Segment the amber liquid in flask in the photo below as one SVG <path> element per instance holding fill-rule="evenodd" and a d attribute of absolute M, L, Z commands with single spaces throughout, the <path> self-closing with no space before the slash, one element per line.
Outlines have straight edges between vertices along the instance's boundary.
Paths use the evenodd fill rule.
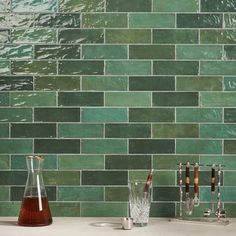
<path fill-rule="evenodd" d="M 42 156 L 27 156 L 26 159 L 28 171 L 28 176 L 27 180 L 24 194 L 20 211 L 18 221 L 18 225 L 25 226 L 44 226 L 52 224 L 52 219 L 48 201 L 44 184 L 42 175 L 43 161 L 44 160 Z"/>

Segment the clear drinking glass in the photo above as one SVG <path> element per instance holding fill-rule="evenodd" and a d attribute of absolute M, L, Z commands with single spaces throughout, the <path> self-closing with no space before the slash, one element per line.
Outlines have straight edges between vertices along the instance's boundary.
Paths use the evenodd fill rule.
<path fill-rule="evenodd" d="M 147 188 L 146 185 L 147 181 L 140 181 L 136 180 L 134 181 L 130 181 L 129 184 L 129 203 L 130 217 L 134 219 L 133 220 L 134 225 L 141 226 L 145 226 L 148 224 L 150 208 L 151 200 L 151 186 Z"/>

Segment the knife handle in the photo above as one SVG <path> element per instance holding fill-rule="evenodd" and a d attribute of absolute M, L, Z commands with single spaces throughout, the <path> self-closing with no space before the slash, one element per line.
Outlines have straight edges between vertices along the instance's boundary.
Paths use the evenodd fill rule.
<path fill-rule="evenodd" d="M 214 192 L 215 190 L 215 166 L 213 163 L 211 171 L 211 192 Z"/>
<path fill-rule="evenodd" d="M 185 185 L 186 193 L 189 193 L 190 179 L 190 164 L 191 163 L 187 162 L 186 167 L 185 181 Z"/>
<path fill-rule="evenodd" d="M 199 191 L 199 165 L 197 162 L 194 167 L 194 193 L 197 193 L 198 195 Z"/>

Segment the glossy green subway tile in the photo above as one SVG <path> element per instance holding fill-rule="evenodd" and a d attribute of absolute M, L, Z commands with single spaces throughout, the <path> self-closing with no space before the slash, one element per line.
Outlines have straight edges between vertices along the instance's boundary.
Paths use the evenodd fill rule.
<path fill-rule="evenodd" d="M 176 82 L 176 90 L 179 91 L 221 91 L 223 86 L 223 79 L 222 77 L 212 76 L 214 77 L 206 76 L 195 76 L 187 77 L 189 76 L 182 77 L 178 76 Z"/>
<path fill-rule="evenodd" d="M 31 13 L 23 13 L 25 14 L 19 13 L 0 13 L 0 27 L 3 28 L 19 27 L 24 28 L 32 27 L 34 22 L 34 15 Z"/>
<path fill-rule="evenodd" d="M 154 185 L 163 186 L 174 186 L 176 184 L 175 175 L 176 175 L 175 171 L 166 171 L 160 170 L 162 171 L 155 171 L 153 175 L 153 185 L 156 186 Z"/>
<path fill-rule="evenodd" d="M 153 0 L 153 11 L 158 12 L 198 12 L 199 8 L 199 1 L 197 0 L 178 0 L 178 2 L 174 2 L 171 0 Z"/>
<path fill-rule="evenodd" d="M 132 122 L 174 122 L 175 118 L 175 113 L 174 108 L 130 108 L 129 111 L 129 121 Z"/>
<path fill-rule="evenodd" d="M 33 55 L 33 49 L 32 45 L 18 45 L 12 44 L 10 45 L 1 45 L 0 48 L 0 59 L 32 59 Z"/>
<path fill-rule="evenodd" d="M 236 41 L 236 30 L 234 29 L 201 29 L 200 32 L 200 40 L 201 44 L 234 44 Z"/>
<path fill-rule="evenodd" d="M 200 101 L 200 105 L 204 107 L 228 107 L 235 106 L 236 104 L 236 94 L 233 92 L 224 93 L 222 92 L 201 92 Z"/>
<path fill-rule="evenodd" d="M 57 91 L 66 90 L 75 91 L 80 90 L 80 76 L 35 76 L 34 79 L 35 90 L 47 91 L 54 90 L 59 90 Z"/>
<path fill-rule="evenodd" d="M 175 26 L 175 18 L 174 14 L 167 14 L 149 13 L 130 13 L 129 16 L 129 28 L 174 28 Z"/>
<path fill-rule="evenodd" d="M 175 145 L 175 143 L 173 139 L 129 139 L 129 153 L 138 154 L 143 154 L 148 153 L 146 154 L 165 153 L 174 153 Z"/>
<path fill-rule="evenodd" d="M 224 206 L 227 212 L 227 216 L 230 217 L 236 217 L 236 204 L 234 203 L 225 203 Z"/>
<path fill-rule="evenodd" d="M 128 49 L 128 47 L 124 45 L 83 45 L 83 53 L 82 57 L 85 59 L 127 59 Z"/>
<path fill-rule="evenodd" d="M 107 122 L 105 123 L 114 122 L 127 122 L 128 120 L 128 113 L 126 108 L 83 108 L 81 117 L 83 122 Z"/>
<path fill-rule="evenodd" d="M 43 176 L 45 185 L 80 185 L 80 171 L 60 171 L 56 170 L 58 171 L 44 171 Z"/>
<path fill-rule="evenodd" d="M 109 12 L 151 12 L 152 5 L 152 1 L 150 0 L 128 0 L 130 1 L 122 0 L 107 0 L 106 3 L 106 11 Z"/>
<path fill-rule="evenodd" d="M 31 108 L 0 108 L 0 122 L 28 122 L 32 121 L 32 116 L 33 112 Z M 1 97 L 1 94 L 0 96 Z M 0 103 L 1 105 L 1 102 Z M 0 100 L 1 101 L 1 99 Z"/>
<path fill-rule="evenodd" d="M 156 91 L 175 90 L 175 78 L 172 76 L 147 76 L 143 77 L 139 76 L 140 77 L 129 77 L 129 90 L 132 91 Z"/>
<path fill-rule="evenodd" d="M 127 202 L 128 200 L 129 191 L 127 187 L 105 187 L 105 201 L 117 201 L 121 202 L 123 201 Z"/>
<path fill-rule="evenodd" d="M 174 59 L 175 57 L 175 46 L 173 45 L 130 45 L 129 48 L 129 58 L 132 59 Z"/>
<path fill-rule="evenodd" d="M 27 177 L 27 172 L 25 171 L 1 171 L 0 174 L 1 179 L 0 181 L 0 185 L 25 185 Z"/>
<path fill-rule="evenodd" d="M 236 26 L 236 14 L 234 13 L 225 13 L 224 16 L 224 27 L 227 28 L 235 28 Z"/>
<path fill-rule="evenodd" d="M 78 202 L 50 202 L 50 208 L 52 215 L 56 217 L 56 216 L 73 217 L 79 217 L 80 215 L 80 203 Z"/>
<path fill-rule="evenodd" d="M 236 141 L 234 140 L 224 140 L 224 153 L 227 154 L 235 154 L 236 152 L 236 145 L 235 147 Z"/>
<path fill-rule="evenodd" d="M 232 60 L 236 59 L 236 46 L 234 45 L 224 45 L 224 51 L 225 55 L 224 55 L 228 60 Z"/>
<path fill-rule="evenodd" d="M 200 137 L 203 138 L 234 138 L 236 134 L 236 125 L 234 124 L 201 124 L 200 127 Z"/>
<path fill-rule="evenodd" d="M 33 60 L 27 61 L 23 60 L 25 61 L 12 61 L 11 66 L 11 68 L 12 74 L 17 75 L 25 75 L 23 74 L 32 75 L 55 75 L 57 72 L 57 64 L 55 61 Z"/>
<path fill-rule="evenodd" d="M 33 149 L 33 143 L 31 139 L 1 139 L 0 146 L 0 153 L 3 154 L 17 154 L 17 153 L 21 154 L 28 153 L 32 153 Z"/>
<path fill-rule="evenodd" d="M 69 60 L 62 60 L 58 62 L 58 73 L 62 75 L 86 75 L 103 75 L 104 73 L 104 62 L 102 61 L 95 61 L 83 60 L 79 61 L 73 60 L 67 61 Z"/>
<path fill-rule="evenodd" d="M 150 138 L 151 136 L 151 125 L 149 124 L 106 124 L 105 127 L 105 137 L 108 138 Z"/>
<path fill-rule="evenodd" d="M 9 61 L 0 61 L 0 75 L 9 75 L 11 71 L 11 70 L 10 66 L 11 68 L 10 63 Z"/>
<path fill-rule="evenodd" d="M 224 111 L 224 122 L 227 123 L 235 123 L 236 121 L 236 109 L 234 108 L 225 108 Z"/>
<path fill-rule="evenodd" d="M 176 111 L 176 121 L 179 122 L 189 122 L 208 123 L 214 123 L 218 122 L 221 123 L 222 121 L 222 116 L 223 112 L 222 109 L 214 108 L 177 108 Z"/>
<path fill-rule="evenodd" d="M 0 122 L 0 138 L 8 138 L 9 136 L 9 127 L 7 123 L 6 123 L 1 124 Z"/>
<path fill-rule="evenodd" d="M 3 12 L 9 12 L 10 11 L 10 7 L 11 1 L 9 0 L 5 0 L 7 1 L 1 1 L 0 4 L 0 11 Z"/>
<path fill-rule="evenodd" d="M 85 139 L 81 141 L 81 152 L 84 154 L 127 154 L 127 141 L 124 139 Z"/>
<path fill-rule="evenodd" d="M 139 180 L 141 181 L 145 181 L 147 177 L 148 171 L 147 173 L 147 169 L 146 171 L 140 170 L 129 170 L 129 181 Z M 153 181 L 155 180 L 153 177 Z"/>
<path fill-rule="evenodd" d="M 190 29 L 153 29 L 153 43 L 172 44 L 197 44 L 198 42 L 198 30 Z"/>
<path fill-rule="evenodd" d="M 176 153 L 179 154 L 221 154 L 222 152 L 222 141 L 220 140 L 216 140 L 202 139 L 185 139 L 187 140 L 182 139 L 178 139 L 177 141 L 176 139 Z"/>
<path fill-rule="evenodd" d="M 40 27 L 59 28 L 80 28 L 80 14 L 70 13 L 62 13 L 52 14 L 43 13 L 36 15 L 35 19 L 34 24 L 36 27 Z"/>
<path fill-rule="evenodd" d="M 1 92 L 0 95 L 0 106 L 9 106 L 9 92 Z M 0 116 L 1 118 L 1 114 Z"/>
<path fill-rule="evenodd" d="M 157 202 L 159 203 L 151 203 L 150 212 L 150 217 L 171 217 L 171 218 L 175 217 L 175 204 L 173 203 L 161 203 Z"/>
<path fill-rule="evenodd" d="M 85 28 L 127 28 L 128 24 L 127 22 L 128 22 L 127 14 L 123 13 L 84 13 L 82 16 L 82 27 Z"/>
<path fill-rule="evenodd" d="M 106 43 L 129 44 L 151 43 L 151 30 L 147 29 L 106 29 L 105 33 L 106 37 Z"/>
<path fill-rule="evenodd" d="M 179 199 L 179 188 L 177 187 L 173 187 L 167 186 L 169 187 L 154 187 L 153 190 L 153 200 L 156 201 L 167 201 L 165 202 L 172 201 L 178 201 Z"/>
<path fill-rule="evenodd" d="M 54 92 L 12 92 L 10 98 L 10 105 L 14 107 L 20 107 L 27 106 L 31 107 L 44 106 L 55 106 L 56 104 L 56 93 Z"/>
<path fill-rule="evenodd" d="M 38 43 L 56 43 L 57 41 L 57 33 L 55 29 L 39 28 L 30 28 L 28 29 L 13 29 L 11 32 L 11 41 L 14 43 L 33 43 L 31 44 Z"/>
<path fill-rule="evenodd" d="M 82 79 L 82 90 L 105 91 L 126 91 L 128 88 L 128 77 L 126 76 L 83 76 Z"/>
<path fill-rule="evenodd" d="M 9 187 L 7 186 L 0 186 L 1 195 L 0 196 L 0 201 L 9 201 L 10 200 L 9 191 Z"/>
<path fill-rule="evenodd" d="M 152 137 L 155 138 L 198 138 L 199 136 L 199 129 L 197 124 L 153 124 L 152 127 Z"/>
<path fill-rule="evenodd" d="M 222 0 L 201 0 L 201 11 L 206 12 L 212 11 L 213 12 L 231 12 L 231 11 L 235 12 L 236 4 L 234 0 L 220 1 Z"/>
<path fill-rule="evenodd" d="M 85 169 L 104 169 L 104 156 L 102 155 L 60 155 L 58 158 L 59 168 L 60 170 L 64 170 Z"/>
<path fill-rule="evenodd" d="M 0 168 L 1 170 L 5 169 L 9 169 L 10 167 L 10 160 L 9 155 L 0 155 Z"/>
<path fill-rule="evenodd" d="M 104 11 L 104 0 L 66 0 L 59 0 L 59 11 L 62 12 L 100 12 Z"/>
<path fill-rule="evenodd" d="M 80 59 L 80 46 L 78 45 L 35 45 L 34 50 L 34 54 L 36 59 Z"/>
<path fill-rule="evenodd" d="M 103 124 L 58 124 L 58 134 L 59 138 L 102 138 L 104 135 L 104 131 L 103 133 L 104 128 Z"/>
<path fill-rule="evenodd" d="M 105 106 L 110 106 L 127 107 L 125 106 L 132 107 L 147 107 L 151 106 L 151 93 L 147 92 L 105 92 Z"/>
<path fill-rule="evenodd" d="M 33 77 L 31 76 L 0 76 L 0 90 L 3 91 L 8 91 L 23 90 L 33 90 Z"/>
<path fill-rule="evenodd" d="M 128 172 L 126 171 L 82 171 L 82 185 L 127 185 L 128 176 Z"/>
<path fill-rule="evenodd" d="M 226 187 L 231 186 L 236 186 L 235 180 L 236 174 L 236 172 L 234 171 L 225 171 L 224 174 L 224 184 L 228 186 Z M 232 200 L 235 201 L 236 201 L 236 199 Z"/>
<path fill-rule="evenodd" d="M 0 215 L 3 216 L 18 216 L 21 204 L 20 202 L 16 202 L 2 201 L 4 202 L 0 202 L 0 213 L 1 211 Z"/>
<path fill-rule="evenodd" d="M 58 200 L 61 201 L 103 201 L 104 196 L 103 195 L 103 191 L 104 193 L 103 187 L 59 187 L 58 190 Z"/>
<path fill-rule="evenodd" d="M 63 29 L 63 28 L 58 30 L 58 40 L 60 44 L 65 43 L 65 44 L 82 43 L 103 43 L 104 41 L 104 30 L 102 29 Z"/>
<path fill-rule="evenodd" d="M 58 102 L 59 106 L 103 106 L 104 102 L 104 99 L 103 92 L 59 92 L 58 97 Z"/>
<path fill-rule="evenodd" d="M 0 30 L 0 43 L 6 43 L 10 42 L 10 30 Z"/>
<path fill-rule="evenodd" d="M 153 99 L 153 106 L 178 106 L 198 106 L 198 93 L 196 92 L 155 92 L 154 91 L 152 101 Z"/>
<path fill-rule="evenodd" d="M 44 11 L 49 12 L 53 12 L 57 11 L 57 1 L 55 0 L 47 0 L 42 3 L 41 1 L 33 0 L 35 1 L 19 0 L 12 0 L 11 3 L 11 8 L 13 12 L 39 12 Z"/>
<path fill-rule="evenodd" d="M 151 167 L 151 155 L 106 155 L 105 160 L 105 168 L 108 169 L 133 169 L 150 169 Z"/>
<path fill-rule="evenodd" d="M 35 139 L 34 142 L 34 149 L 35 153 L 59 153 L 65 154 L 70 153 L 80 153 L 80 140 L 78 139 Z"/>
<path fill-rule="evenodd" d="M 86 217 L 119 217 L 126 216 L 128 211 L 128 208 L 127 203 L 122 203 L 116 202 L 112 203 L 106 202 L 103 203 L 96 202 L 92 203 L 81 203 L 81 216 Z"/>

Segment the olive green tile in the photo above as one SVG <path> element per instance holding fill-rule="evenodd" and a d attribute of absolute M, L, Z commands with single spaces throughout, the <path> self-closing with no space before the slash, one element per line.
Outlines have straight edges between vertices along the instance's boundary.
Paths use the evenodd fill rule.
<path fill-rule="evenodd" d="M 129 28 L 174 28 L 175 26 L 175 15 L 173 14 L 167 14 L 149 13 L 130 13 L 129 16 Z"/>
<path fill-rule="evenodd" d="M 103 191 L 104 193 L 103 187 L 58 187 L 58 201 L 103 201 L 104 196 L 103 195 Z"/>
<path fill-rule="evenodd" d="M 81 61 L 71 60 L 60 60 L 58 64 L 58 73 L 61 75 L 103 75 L 104 73 L 104 62 L 102 61 L 95 61 L 85 60 Z"/>
<path fill-rule="evenodd" d="M 221 123 L 222 121 L 222 116 L 223 112 L 222 109 L 214 108 L 177 108 L 176 111 L 176 121 L 179 122 L 189 122 L 208 123 L 213 123 L 217 122 Z"/>
<path fill-rule="evenodd" d="M 33 14 L 28 12 L 26 13 L 13 13 L 9 12 L 7 13 L 0 13 L 0 24 L 1 28 L 9 28 L 13 27 L 18 28 L 25 28 L 32 27 L 34 22 L 34 16 Z"/>
<path fill-rule="evenodd" d="M 105 168 L 108 169 L 133 169 L 151 169 L 151 155 L 106 155 L 105 160 Z"/>
<path fill-rule="evenodd" d="M 35 153 L 54 153 L 63 154 L 80 153 L 80 140 L 78 139 L 35 139 L 34 142 L 34 149 Z"/>
<path fill-rule="evenodd" d="M 105 95 L 105 106 L 110 106 L 127 107 L 125 106 L 134 107 L 147 107 L 151 106 L 151 93 L 147 92 L 106 92 Z"/>
<path fill-rule="evenodd" d="M 19 90 L 17 91 L 28 90 L 33 90 L 33 76 L 0 76 L 0 87 L 1 91 L 14 91 Z"/>
<path fill-rule="evenodd" d="M 106 3 L 106 11 L 108 12 L 112 11 L 110 12 L 151 12 L 152 5 L 152 1 L 150 0 L 128 0 L 130 1 L 122 0 L 107 0 Z"/>
<path fill-rule="evenodd" d="M 38 123 L 20 124 L 16 123 L 12 123 L 10 127 L 11 137 L 14 138 L 37 138 L 35 137 L 42 138 L 55 138 L 56 136 L 57 131 L 56 122 L 55 124 L 51 123 L 50 124 L 44 123 L 45 124 Z"/>
<path fill-rule="evenodd" d="M 43 172 L 43 177 L 45 185 L 80 185 L 80 171 L 55 171 L 49 170 Z"/>
<path fill-rule="evenodd" d="M 7 123 L 2 123 L 4 124 L 0 123 L 0 138 L 8 138 L 9 136 L 9 127 Z"/>
<path fill-rule="evenodd" d="M 55 29 L 39 28 L 30 28 L 28 29 L 13 29 L 11 32 L 11 39 L 12 43 L 33 43 L 31 44 L 38 43 L 56 43 L 57 41 L 57 33 Z"/>
<path fill-rule="evenodd" d="M 31 61 L 12 61 L 11 66 L 11 68 L 12 74 L 17 75 L 25 75 L 23 74 L 32 75 L 53 75 L 57 74 L 57 65 L 55 61 L 49 61 L 37 60 L 39 61 L 33 60 L 29 60 Z"/>
<path fill-rule="evenodd" d="M 11 106 L 18 107 L 29 106 L 55 106 L 56 104 L 56 93 L 52 92 L 12 92 L 10 98 L 10 102 Z"/>
<path fill-rule="evenodd" d="M 151 62 L 149 61 L 145 61 L 131 60 L 129 61 L 107 61 L 105 65 L 105 73 L 108 75 L 151 75 Z"/>
<path fill-rule="evenodd" d="M 66 170 L 85 169 L 104 169 L 104 156 L 102 155 L 61 155 L 58 157 L 59 169 L 62 170 Z"/>
<path fill-rule="evenodd" d="M 124 139 L 83 139 L 81 143 L 81 152 L 84 154 L 126 154 L 127 152 L 127 141 Z"/>
<path fill-rule="evenodd" d="M 201 0 L 201 11 L 206 12 L 212 11 L 213 12 L 226 12 L 235 11 L 236 4 L 234 0 L 220 1 L 222 0 Z"/>
<path fill-rule="evenodd" d="M 27 178 L 27 172 L 25 171 L 1 171 L 0 174 L 1 179 L 0 181 L 0 185 L 25 185 Z"/>
<path fill-rule="evenodd" d="M 9 61 L 0 61 L 0 75 L 9 75 L 11 71 L 10 65 L 11 66 Z"/>
<path fill-rule="evenodd" d="M 21 154 L 25 154 L 32 153 L 33 149 L 33 143 L 31 139 L 1 139 L 0 146 L 0 153 L 3 154 L 14 154 L 18 153 Z"/>
<path fill-rule="evenodd" d="M 138 180 L 142 181 L 146 181 L 148 173 L 150 172 L 146 170 L 147 171 L 137 170 L 131 170 L 133 169 L 129 170 L 129 181 Z M 154 179 L 153 180 L 154 182 Z"/>
<path fill-rule="evenodd" d="M 58 127 L 58 134 L 59 138 L 102 138 L 104 135 L 104 128 L 103 124 L 60 124 L 59 122 Z"/>
<path fill-rule="evenodd" d="M 0 186 L 1 195 L 0 196 L 0 201 L 9 201 L 10 200 L 9 191 L 9 187 L 7 186 Z"/>
<path fill-rule="evenodd" d="M 12 44 L 10 45 L 4 45 L 0 46 L 0 59 L 32 59 L 33 55 L 33 49 L 32 45 L 16 45 Z"/>
<path fill-rule="evenodd" d="M 235 123 L 236 121 L 236 109 L 234 108 L 225 108 L 224 111 L 224 122 L 227 123 Z"/>
<path fill-rule="evenodd" d="M 152 127 L 152 137 L 155 138 L 198 138 L 199 136 L 199 128 L 197 124 L 153 124 Z"/>
<path fill-rule="evenodd" d="M 126 91 L 128 88 L 128 77 L 126 76 L 83 76 L 82 79 L 82 90 L 101 91 Z"/>
<path fill-rule="evenodd" d="M 127 28 L 128 24 L 128 19 L 127 14 L 123 13 L 85 13 L 83 14 L 82 15 L 82 27 L 85 28 Z"/>
<path fill-rule="evenodd" d="M 130 45 L 129 48 L 129 58 L 132 59 L 174 59 L 175 57 L 175 46 L 173 45 Z"/>
<path fill-rule="evenodd" d="M 64 29 L 62 28 L 58 30 L 58 40 L 60 44 L 64 43 L 64 44 L 83 43 L 103 43 L 104 41 L 104 30 L 102 29 Z"/>
<path fill-rule="evenodd" d="M 105 137 L 108 138 L 151 138 L 151 125 L 149 124 L 105 124 Z"/>
<path fill-rule="evenodd" d="M 10 5 L 11 1 L 9 0 L 5 0 L 7 1 L 1 1 L 0 4 L 0 11 L 3 12 L 9 12 L 10 10 Z"/>
<path fill-rule="evenodd" d="M 129 44 L 151 43 L 151 30 L 147 29 L 106 29 L 105 36 L 106 34 L 106 43 Z"/>
<path fill-rule="evenodd" d="M 80 76 L 35 76 L 34 79 L 35 90 L 48 91 L 57 91 L 66 90 L 75 91 L 80 90 Z"/>
<path fill-rule="evenodd" d="M 234 13 L 225 13 L 224 16 L 224 24 L 225 28 L 235 28 L 236 26 L 236 14 Z"/>
<path fill-rule="evenodd" d="M 6 43 L 10 42 L 10 30 L 0 30 L 0 43 Z"/>
<path fill-rule="evenodd" d="M 221 154 L 222 152 L 222 141 L 220 140 L 199 139 L 179 139 L 177 140 L 176 141 L 176 153 L 179 154 Z"/>
<path fill-rule="evenodd" d="M 198 34 L 198 30 L 190 29 L 153 29 L 153 43 L 172 44 L 198 44 L 198 38 L 199 38 Z"/>
<path fill-rule="evenodd" d="M 80 215 L 80 203 L 76 202 L 61 202 L 57 201 L 59 202 L 50 202 L 50 208 L 51 212 L 54 217 L 60 216 L 69 217 L 79 217 Z"/>
<path fill-rule="evenodd" d="M 10 167 L 10 160 L 9 155 L 0 155 L 0 167 L 1 171 L 3 169 L 9 169 Z"/>
<path fill-rule="evenodd" d="M 224 53 L 225 59 L 232 60 L 236 59 L 236 49 L 235 45 L 224 45 Z"/>
<path fill-rule="evenodd" d="M 159 203 L 151 203 L 150 212 L 150 217 L 171 217 L 171 218 L 175 217 L 175 204 L 173 203 L 161 203 L 157 202 Z"/>
<path fill-rule="evenodd" d="M 3 122 L 28 122 L 32 121 L 32 114 L 33 112 L 31 108 L 0 108 L 0 121 Z M 1 98 L 1 94 L 0 96 Z"/>
<path fill-rule="evenodd" d="M 130 108 L 129 111 L 129 121 L 132 122 L 174 122 L 175 118 L 175 113 L 174 108 Z"/>
<path fill-rule="evenodd" d="M 21 203 L 20 202 L 16 202 L 2 201 L 4 202 L 0 202 L 0 215 L 3 216 L 18 216 L 20 208 Z"/>
<path fill-rule="evenodd" d="M 224 140 L 224 153 L 227 154 L 232 154 L 236 153 L 235 142 L 235 140 Z"/>
<path fill-rule="evenodd" d="M 236 105 L 236 99 L 235 101 L 236 95 L 234 92 L 223 93 L 221 92 L 201 92 L 200 101 L 201 106 L 206 107 L 231 107 Z"/>
<path fill-rule="evenodd" d="M 236 134 L 236 125 L 234 124 L 201 124 L 200 127 L 200 137 L 203 138 L 234 138 Z"/>
<path fill-rule="evenodd" d="M 0 95 L 0 106 L 9 106 L 9 93 L 7 92 L 1 92 Z M 1 113 L 0 115 L 1 117 Z"/>
<path fill-rule="evenodd" d="M 153 11 L 158 12 L 198 12 L 199 8 L 199 1 L 197 0 L 178 0 L 178 2 L 177 2 L 170 0 L 153 0 Z"/>
<path fill-rule="evenodd" d="M 34 108 L 34 121 L 41 122 L 79 122 L 80 120 L 80 108 Z"/>
<path fill-rule="evenodd" d="M 105 187 L 105 201 L 116 201 L 123 202 L 123 201 L 127 202 L 128 200 L 129 191 L 127 187 Z"/>
<path fill-rule="evenodd" d="M 223 79 L 222 77 L 212 76 L 213 77 L 207 76 L 193 76 L 189 77 L 189 76 L 182 77 L 178 76 L 176 82 L 176 90 L 179 91 L 222 91 L 223 83 Z"/>
<path fill-rule="evenodd" d="M 236 77 L 232 77 L 234 76 L 230 77 L 224 77 L 224 91 L 235 91 L 236 89 Z"/>
<path fill-rule="evenodd" d="M 84 108 L 83 107 L 81 116 L 83 122 L 107 122 L 105 123 L 114 122 L 127 122 L 128 120 L 128 115 L 127 108 Z"/>
<path fill-rule="evenodd" d="M 81 203 L 81 216 L 86 217 L 118 217 L 127 216 L 128 208 L 127 203 L 120 203 L 116 202 L 112 203 L 107 202 L 103 203 L 96 202 L 94 203 Z"/>
<path fill-rule="evenodd" d="M 176 183 L 175 177 L 176 173 L 175 171 L 166 171 L 160 170 L 162 171 L 155 171 L 153 175 L 153 186 L 174 186 Z"/>
<path fill-rule="evenodd" d="M 104 11 L 104 0 L 66 0 L 59 0 L 59 11 L 62 12 L 100 12 Z"/>

